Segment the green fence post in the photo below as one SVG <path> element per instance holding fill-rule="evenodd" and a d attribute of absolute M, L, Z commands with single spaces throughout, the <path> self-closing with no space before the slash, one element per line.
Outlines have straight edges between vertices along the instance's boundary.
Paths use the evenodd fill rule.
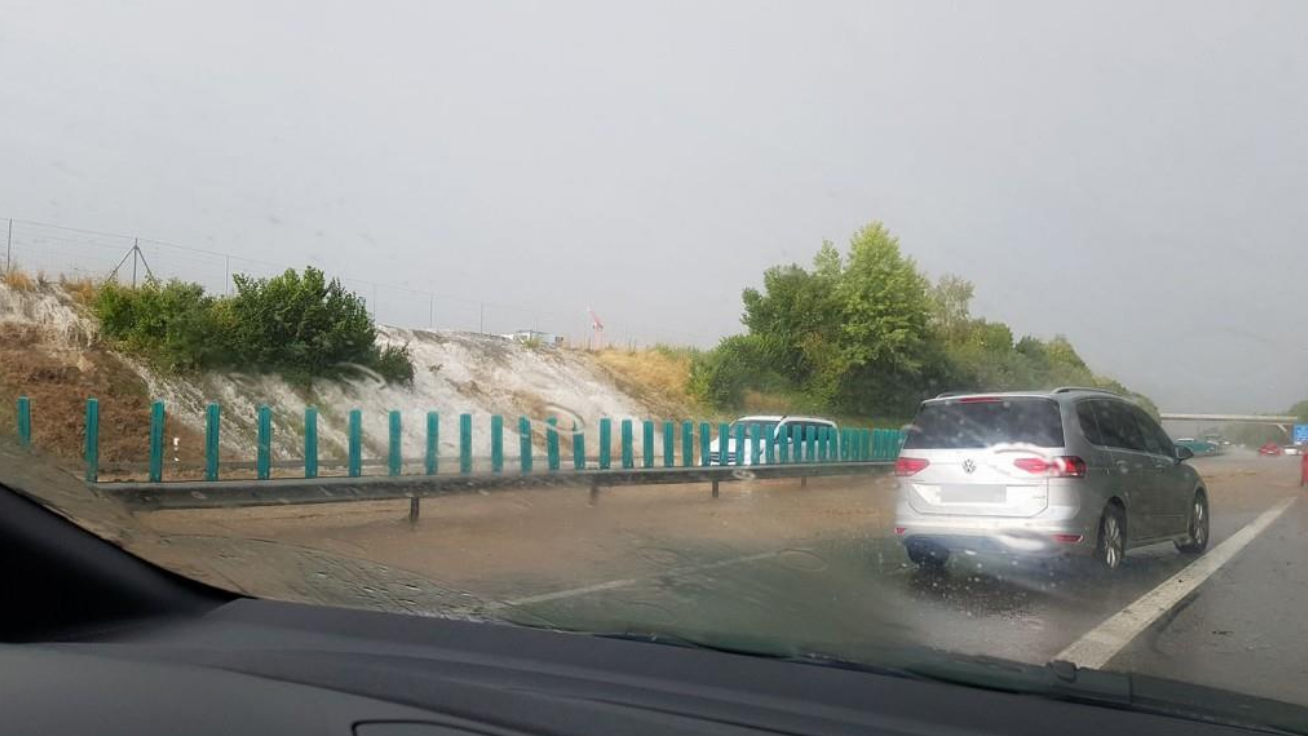
<path fill-rule="evenodd" d="M 165 415 L 165 408 L 162 401 L 154 401 L 151 407 L 151 416 L 149 440 L 149 480 L 156 483 L 162 480 Z"/>
<path fill-rule="evenodd" d="M 85 476 L 86 482 L 98 482 L 98 464 L 99 456 L 98 437 L 99 421 L 98 400 L 94 398 L 89 398 L 86 405 L 85 428 L 85 445 L 84 458 L 86 465 L 86 472 Z"/>
<path fill-rule="evenodd" d="M 611 466 L 611 451 L 612 447 L 611 434 L 611 419 L 607 418 L 601 418 L 599 426 L 599 466 L 601 470 L 608 470 Z"/>
<path fill-rule="evenodd" d="M 439 413 L 431 410 L 427 415 L 427 424 L 425 458 L 425 471 L 427 475 L 436 475 L 439 470 Z"/>
<path fill-rule="evenodd" d="M 492 472 L 497 474 L 503 471 L 504 458 L 503 443 L 503 428 L 504 424 L 502 415 L 492 415 L 491 420 L 491 465 Z"/>
<path fill-rule="evenodd" d="M 304 476 L 309 479 L 316 478 L 318 474 L 318 410 L 313 407 L 306 407 L 304 421 Z"/>
<path fill-rule="evenodd" d="M 257 476 L 259 480 L 266 480 L 270 478 L 271 472 L 271 449 L 272 435 L 271 412 L 270 408 L 266 406 L 260 406 L 257 410 Z"/>
<path fill-rule="evenodd" d="M 796 424 L 791 427 L 790 432 L 791 461 L 794 463 L 800 463 L 804 462 L 803 444 L 804 436 L 804 428 L 800 425 Z"/>
<path fill-rule="evenodd" d="M 360 477 L 362 470 L 362 431 L 361 410 L 354 409 L 349 412 L 348 419 L 348 476 L 353 477 Z"/>
<path fill-rule="evenodd" d="M 777 445 L 776 452 L 778 462 L 783 465 L 790 463 L 789 438 L 789 433 L 785 427 L 778 427 L 775 431 L 775 444 Z"/>
<path fill-rule="evenodd" d="M 388 465 L 388 473 L 392 476 L 397 476 L 402 474 L 403 459 L 402 454 L 402 416 L 400 411 L 392 410 L 389 414 Z"/>
<path fill-rule="evenodd" d="M 663 425 L 663 468 L 669 468 L 675 467 L 675 424 L 671 421 L 665 421 Z"/>
<path fill-rule="evenodd" d="M 547 464 L 550 472 L 555 472 L 559 471 L 561 467 L 560 450 L 560 443 L 557 428 L 558 421 L 556 417 L 551 417 L 546 420 L 547 426 L 546 434 L 547 454 Z"/>
<path fill-rule="evenodd" d="M 206 408 L 205 441 L 205 456 L 206 462 L 205 477 L 207 481 L 217 481 L 220 476 L 220 425 L 221 409 L 219 403 L 210 403 Z"/>
<path fill-rule="evenodd" d="M 755 423 L 749 427 L 750 465 L 755 466 L 760 465 L 762 445 L 762 425 Z"/>
<path fill-rule="evenodd" d="M 682 435 L 682 467 L 690 467 L 694 465 L 694 426 L 692 422 L 688 421 L 683 421 L 681 429 Z"/>
<path fill-rule="evenodd" d="M 654 465 L 655 456 L 654 441 L 654 422 L 645 419 L 642 423 L 642 467 L 651 469 Z"/>
<path fill-rule="evenodd" d="M 522 475 L 531 473 L 533 463 L 532 450 L 531 424 L 529 419 L 525 417 L 520 417 L 519 424 L 520 466 Z"/>
<path fill-rule="evenodd" d="M 622 468 L 627 469 L 634 468 L 633 429 L 633 424 L 631 419 L 623 419 L 621 426 L 621 448 Z"/>
<path fill-rule="evenodd" d="M 710 465 L 711 455 L 711 428 L 708 422 L 700 422 L 699 427 L 700 451 L 700 465 L 706 467 Z"/>
<path fill-rule="evenodd" d="M 582 470 L 586 469 L 585 437 L 584 431 L 578 430 L 577 423 L 574 419 L 572 425 L 572 438 L 573 460 L 574 470 Z"/>
<path fill-rule="evenodd" d="M 771 465 L 776 463 L 776 441 L 777 427 L 769 425 L 765 425 L 765 431 L 769 436 L 763 437 L 764 447 L 764 460 L 765 464 Z"/>
<path fill-rule="evenodd" d="M 17 399 L 16 413 L 18 437 L 20 445 L 25 448 L 30 448 L 32 443 L 32 431 L 30 401 L 29 397 L 23 396 Z"/>
<path fill-rule="evenodd" d="M 806 462 L 812 463 L 817 461 L 818 457 L 817 452 L 817 428 L 814 426 L 808 426 L 806 430 L 805 447 L 805 456 Z"/>
<path fill-rule="evenodd" d="M 743 467 L 746 455 L 747 426 L 742 423 L 737 423 L 735 430 L 735 442 L 734 465 Z"/>
<path fill-rule="evenodd" d="M 726 423 L 720 423 L 718 429 L 719 459 L 718 465 L 723 466 L 728 465 L 728 452 L 730 440 L 730 426 Z"/>
<path fill-rule="evenodd" d="M 472 444 L 472 415 L 464 413 L 460 415 L 460 474 L 471 474 L 473 469 Z"/>

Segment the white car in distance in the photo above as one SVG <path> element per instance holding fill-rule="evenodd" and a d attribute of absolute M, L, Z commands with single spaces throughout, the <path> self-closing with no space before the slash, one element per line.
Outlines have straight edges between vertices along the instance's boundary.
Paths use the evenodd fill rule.
<path fill-rule="evenodd" d="M 787 447 L 793 463 L 793 439 L 797 430 L 800 437 L 808 438 L 810 428 L 816 433 L 829 429 L 838 441 L 839 433 L 838 425 L 831 420 L 812 416 L 757 415 L 742 417 L 729 424 L 725 464 L 722 460 L 720 438 L 716 436 L 718 429 L 714 428 L 715 436 L 710 445 L 710 465 L 736 465 L 737 426 L 744 425 L 751 434 L 757 426 L 763 438 L 758 453 L 760 464 L 767 463 L 769 445 L 775 444 L 778 437 L 784 437 L 788 440 Z M 746 452 L 741 465 L 753 465 L 753 454 L 746 443 Z M 775 462 L 779 462 L 778 453 L 775 449 L 772 454 Z"/>

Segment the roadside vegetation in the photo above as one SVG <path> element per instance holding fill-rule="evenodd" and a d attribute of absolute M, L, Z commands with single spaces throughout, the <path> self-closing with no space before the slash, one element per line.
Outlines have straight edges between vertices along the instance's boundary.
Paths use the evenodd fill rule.
<path fill-rule="evenodd" d="M 261 279 L 235 275 L 235 295 L 211 296 L 200 285 L 176 280 L 161 282 L 152 280 L 136 288 L 110 281 L 99 286 L 90 302 L 104 337 L 118 348 L 147 360 L 156 368 L 174 372 L 221 370 L 280 374 L 291 382 L 303 384 L 317 377 L 333 378 L 357 373 L 364 368 L 391 382 L 412 383 L 414 369 L 407 347 L 377 346 L 377 329 L 361 298 L 343 288 L 337 279 L 327 280 L 322 272 L 309 266 L 302 274 L 290 269 L 275 278 Z"/>
<path fill-rule="evenodd" d="M 794 264 L 767 269 L 761 289 L 746 289 L 743 294 L 745 333 L 724 338 L 716 348 L 693 356 L 688 386 L 693 397 L 719 411 L 744 411 L 761 396 L 781 397 L 796 410 L 822 412 L 832 415 L 907 419 L 922 399 L 952 390 L 992 391 L 1051 388 L 1064 385 L 1099 387 L 1131 395 L 1157 415 L 1153 403 L 1111 379 L 1094 374 L 1066 338 L 1016 337 L 1009 325 L 972 316 L 970 306 L 975 286 L 961 276 L 947 275 L 932 283 L 902 251 L 898 240 L 878 222 L 855 232 L 845 253 L 829 242 L 823 243 L 809 268 Z"/>

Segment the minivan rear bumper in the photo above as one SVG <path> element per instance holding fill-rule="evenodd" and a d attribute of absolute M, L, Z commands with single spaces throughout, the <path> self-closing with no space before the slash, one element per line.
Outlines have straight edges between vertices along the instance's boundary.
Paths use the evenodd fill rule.
<path fill-rule="evenodd" d="M 895 533 L 906 546 L 913 544 L 943 548 L 952 551 L 972 551 L 977 553 L 1048 557 L 1092 554 L 1097 543 L 1097 518 L 1082 518 L 1090 515 L 1081 513 L 1061 518 L 1025 518 L 931 515 L 918 513 L 902 503 L 895 520 Z"/>

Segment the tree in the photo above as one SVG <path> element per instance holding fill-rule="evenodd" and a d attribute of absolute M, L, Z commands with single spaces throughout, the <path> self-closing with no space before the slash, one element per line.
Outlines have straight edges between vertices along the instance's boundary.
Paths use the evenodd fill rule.
<path fill-rule="evenodd" d="M 929 291 L 931 324 L 939 336 L 948 343 L 955 343 L 961 340 L 970 320 L 970 303 L 974 295 L 975 287 L 971 282 L 956 275 L 944 274 Z"/>

